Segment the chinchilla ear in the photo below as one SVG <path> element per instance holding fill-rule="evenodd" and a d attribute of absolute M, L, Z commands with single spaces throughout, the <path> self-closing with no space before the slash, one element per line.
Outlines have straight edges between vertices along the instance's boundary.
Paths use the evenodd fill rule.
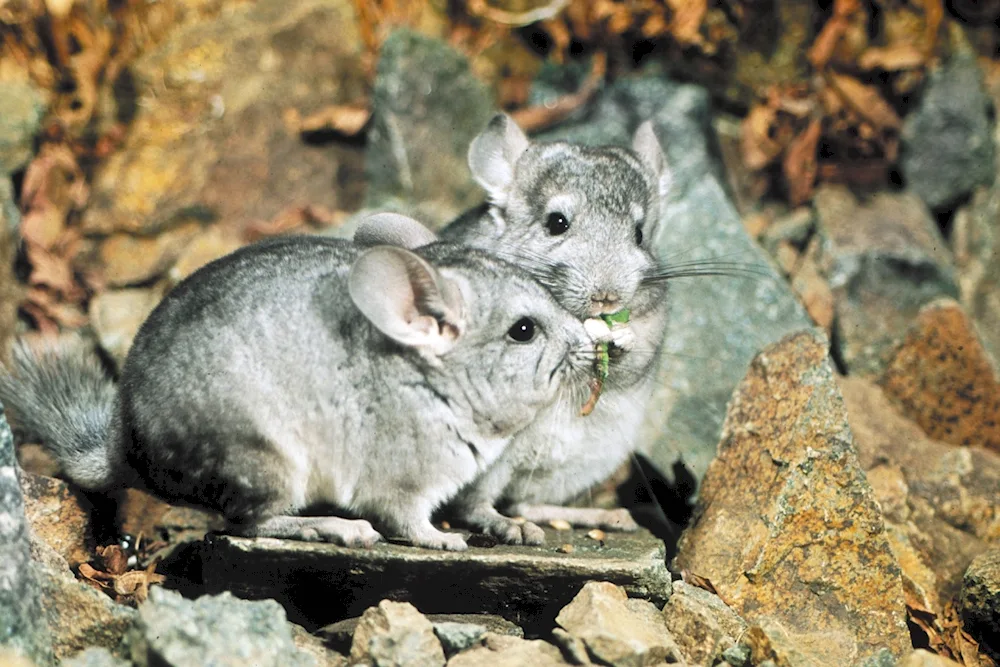
<path fill-rule="evenodd" d="M 654 130 L 652 122 L 647 120 L 640 125 L 633 136 L 632 149 L 652 171 L 657 180 L 658 193 L 660 197 L 665 197 L 669 192 L 672 181 L 672 173 Z"/>
<path fill-rule="evenodd" d="M 530 143 L 526 135 L 508 115 L 500 113 L 493 117 L 484 131 L 473 140 L 469 148 L 468 161 L 473 177 L 486 191 L 492 203 L 502 207 L 506 203 L 508 190 L 514 176 L 514 168 L 517 161 L 528 147 Z"/>
<path fill-rule="evenodd" d="M 367 216 L 359 225 L 355 232 L 353 239 L 355 244 L 362 247 L 371 247 L 379 245 L 389 245 L 408 249 L 412 249 L 435 242 L 439 239 L 433 232 L 416 220 L 407 216 L 388 212 L 384 212 Z"/>
<path fill-rule="evenodd" d="M 416 348 L 430 357 L 437 357 L 449 351 L 463 332 L 465 323 L 463 302 L 459 288 L 420 257 L 405 249 L 389 246 L 377 246 L 364 252 L 352 265 L 348 281 L 349 293 L 354 304 L 368 320 L 385 335 L 404 346 Z"/>

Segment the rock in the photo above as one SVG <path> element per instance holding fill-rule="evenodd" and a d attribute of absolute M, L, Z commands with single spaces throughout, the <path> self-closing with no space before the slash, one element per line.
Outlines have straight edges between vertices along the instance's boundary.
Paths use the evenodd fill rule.
<path fill-rule="evenodd" d="M 251 3 L 230 2 L 215 18 L 181 24 L 163 41 L 134 62 L 138 112 L 130 126 L 124 147 L 100 163 L 93 181 L 91 202 L 84 215 L 83 228 L 94 235 L 124 232 L 151 234 L 182 223 L 215 221 L 237 230 L 258 220 L 270 220 L 290 207 L 313 204 L 332 210 L 356 208 L 359 202 L 361 148 L 342 143 L 304 142 L 291 118 L 305 118 L 333 104 L 356 102 L 366 95 L 361 41 L 350 0 L 266 0 Z"/>
<path fill-rule="evenodd" d="M 669 632 L 663 618 L 650 603 L 642 600 L 629 600 L 623 589 L 607 582 L 588 582 L 572 602 L 561 610 L 556 618 L 557 624 L 572 635 L 581 639 L 592 657 L 597 663 L 616 667 L 654 665 L 680 661 L 680 652 Z"/>
<path fill-rule="evenodd" d="M 990 184 L 996 175 L 993 136 L 994 125 L 992 104 L 984 89 L 982 73 L 972 52 L 959 51 L 939 66 L 931 68 L 918 107 L 905 117 L 901 134 L 900 168 L 907 187 L 918 194 L 931 209 L 943 208 L 968 195 L 976 186 Z"/>
<path fill-rule="evenodd" d="M 733 667 L 749 667 L 752 655 L 751 649 L 747 646 L 739 645 L 729 648 L 722 652 L 721 657 L 725 662 Z"/>
<path fill-rule="evenodd" d="M 18 655 L 41 664 L 48 664 L 52 661 L 51 638 L 42 610 L 41 601 L 43 593 L 32 564 L 29 547 L 29 525 L 26 518 L 15 456 L 13 436 L 4 415 L 0 411 L 0 645 Z"/>
<path fill-rule="evenodd" d="M 980 648 L 996 661 L 1000 661 L 1000 547 L 994 547 L 972 561 L 964 576 L 961 597 L 961 611 L 965 629 L 980 643 Z"/>
<path fill-rule="evenodd" d="M 447 655 L 449 655 L 449 643 L 457 644 L 459 635 L 480 634 L 484 637 L 486 633 L 523 637 L 523 629 L 499 616 L 487 614 L 429 614 L 425 616 L 431 621 Z M 361 617 L 355 617 L 335 622 L 316 631 L 317 635 L 330 647 L 346 653 L 350 651 L 354 632 Z M 442 632 L 449 637 L 446 640 L 438 631 L 440 626 L 445 626 Z M 477 627 L 482 632 L 470 630 Z M 457 625 L 469 630 L 458 629 Z M 457 626 L 451 629 L 447 626 Z"/>
<path fill-rule="evenodd" d="M 822 246 L 821 267 L 833 290 L 836 313 L 836 353 L 851 374 L 878 375 L 883 369 L 889 354 L 923 305 L 939 297 L 955 297 L 958 293 L 946 244 L 924 204 L 916 195 L 907 193 L 879 193 L 860 203 L 847 188 L 840 186 L 820 186 L 814 200 Z"/>
<path fill-rule="evenodd" d="M 773 649 L 779 664 L 794 651 L 825 656 L 825 662 L 804 664 L 859 665 L 886 649 L 897 658 L 910 648 L 900 570 L 887 541 L 881 511 L 858 460 L 843 400 L 835 382 L 825 337 L 812 331 L 792 335 L 762 351 L 754 360 L 746 377 L 732 396 L 717 455 L 705 477 L 693 521 L 681 538 L 675 566 L 708 579 L 734 612 L 755 628 L 759 646 L 772 649 L 753 649 L 755 659 Z"/>
<path fill-rule="evenodd" d="M 209 262 L 229 254 L 244 245 L 238 238 L 217 227 L 212 227 L 202 232 L 187 245 L 169 272 L 168 277 L 171 284 L 175 285 Z"/>
<path fill-rule="evenodd" d="M 41 614 L 50 629 L 52 651 L 56 659 L 61 660 L 90 647 L 105 648 L 114 652 L 119 651 L 123 639 L 135 624 L 137 615 L 134 609 L 116 603 L 106 594 L 76 579 L 65 560 L 42 540 L 33 537 L 31 547 L 35 571 L 41 591 Z"/>
<path fill-rule="evenodd" d="M 25 288 L 16 278 L 14 269 L 21 242 L 17 231 L 20 223 L 20 217 L 11 179 L 0 173 L 0 352 L 5 354 L 18 331 L 18 308 L 25 294 Z"/>
<path fill-rule="evenodd" d="M 922 649 L 917 649 L 900 660 L 895 667 L 960 667 L 960 663 Z"/>
<path fill-rule="evenodd" d="M 451 622 L 450 621 L 433 623 L 433 629 L 446 655 L 450 657 L 465 650 L 481 644 L 487 632 L 486 628 L 478 624 Z"/>
<path fill-rule="evenodd" d="M 381 543 L 370 549 L 350 549 L 334 545 L 262 538 L 249 539 L 209 534 L 203 548 L 203 576 L 207 591 L 230 590 L 244 598 L 275 598 L 285 606 L 292 620 L 308 627 L 321 626 L 342 618 L 356 616 L 383 599 L 409 602 L 426 613 L 496 613 L 536 634 L 549 630 L 555 611 L 570 601 L 586 581 L 601 579 L 623 586 L 630 595 L 664 603 L 670 594 L 670 576 L 665 566 L 663 544 L 645 531 L 610 534 L 602 544 L 586 537 L 585 531 L 561 532 L 545 529 L 550 546 L 569 542 L 575 547 L 572 554 L 559 553 L 554 547 L 472 547 L 464 553 L 431 551 L 407 546 Z M 465 583 L 478 582 L 472 588 Z"/>
<path fill-rule="evenodd" d="M 109 650 L 102 648 L 96 648 L 92 647 L 61 661 L 60 667 L 130 667 L 132 663 L 116 657 Z"/>
<path fill-rule="evenodd" d="M 674 637 L 684 661 L 690 665 L 702 665 L 709 667 L 716 664 L 720 658 L 724 659 L 725 653 L 735 647 L 746 630 L 746 623 L 716 595 L 681 581 L 674 582 L 672 596 L 662 611 L 668 632 Z"/>
<path fill-rule="evenodd" d="M 774 257 L 777 253 L 778 247 L 783 243 L 788 243 L 800 250 L 804 249 L 815 231 L 816 219 L 814 211 L 807 207 L 801 207 L 777 219 L 766 228 L 760 238 L 761 245 Z"/>
<path fill-rule="evenodd" d="M 922 308 L 903 341 L 897 348 L 878 382 L 889 399 L 908 417 L 917 423 L 932 438 L 960 446 L 982 446 L 1000 453 L 1000 379 L 989 357 L 979 340 L 972 322 L 958 303 L 951 300 L 939 300 Z"/>
<path fill-rule="evenodd" d="M 747 233 L 726 191 L 724 170 L 717 155 L 708 93 L 699 86 L 678 84 L 658 76 L 618 79 L 600 94 L 585 117 L 539 139 L 567 139 L 593 145 L 604 144 L 629 145 L 632 134 L 641 122 L 651 118 L 675 176 L 671 194 L 653 244 L 664 263 L 695 261 L 733 263 L 752 268 L 750 274 L 680 278 L 671 282 L 669 325 L 655 391 L 647 412 L 639 447 L 665 472 L 680 458 L 700 480 L 715 453 L 727 401 L 755 353 L 786 334 L 810 325 L 810 320 L 787 285 Z"/>
<path fill-rule="evenodd" d="M 445 663 L 445 655 L 431 622 L 409 603 L 401 603 L 384 600 L 375 607 L 369 608 L 362 616 L 355 630 L 350 655 L 351 664 L 369 664 L 378 667 L 388 667 L 405 664 L 417 667 L 442 667 Z"/>
<path fill-rule="evenodd" d="M 127 289 L 109 289 L 97 293 L 91 301 L 89 307 L 89 316 L 101 347 L 117 364 L 121 368 L 133 340 L 139 328 L 158 303 L 162 297 L 162 290 L 152 288 L 129 288 Z"/>
<path fill-rule="evenodd" d="M 309 633 L 300 626 L 290 623 L 293 643 L 301 651 L 313 657 L 317 667 L 347 667 L 348 661 L 346 657 L 326 646 L 323 640 Z"/>
<path fill-rule="evenodd" d="M 24 168 L 34 154 L 34 139 L 39 130 L 47 106 L 44 93 L 26 78 L 22 80 L 0 80 L 0 180 Z"/>
<path fill-rule="evenodd" d="M 317 663 L 310 654 L 297 648 L 293 642 L 291 630 L 281 606 L 270 600 L 252 602 L 236 598 L 229 593 L 187 600 L 178 593 L 154 586 L 148 599 L 139 609 L 139 638 L 132 647 L 133 661 L 175 667 L 196 667 L 208 664 L 223 666 L 252 664 L 256 667 L 277 666 L 312 666 Z"/>
<path fill-rule="evenodd" d="M 448 667 L 521 667 L 528 664 L 534 667 L 563 667 L 569 664 L 563 658 L 558 648 L 541 640 L 527 640 L 509 636 L 492 634 L 487 634 L 484 647 L 471 649 L 456 656 L 448 661 Z"/>
<path fill-rule="evenodd" d="M 1000 488 L 1000 455 L 978 448 L 960 448 L 930 439 L 917 425 L 900 415 L 878 387 L 864 379 L 847 377 L 839 380 L 861 465 L 865 469 L 888 524 L 890 541 L 902 568 L 908 603 L 919 602 L 929 611 L 942 618 L 945 611 L 941 605 L 959 595 L 963 575 L 972 560 L 1000 535 L 1000 508 L 996 504 L 996 489 Z"/>
<path fill-rule="evenodd" d="M 34 534 L 43 540 L 67 561 L 68 567 L 74 568 L 91 559 L 92 551 L 88 544 L 90 521 L 89 512 L 84 506 L 78 493 L 74 493 L 62 480 L 21 471 L 21 486 L 25 501 L 25 513 Z"/>
<path fill-rule="evenodd" d="M 366 172 L 369 182 L 366 207 L 383 207 L 395 200 L 405 200 L 421 219 L 438 226 L 484 200 L 484 193 L 471 177 L 466 158 L 470 143 L 496 111 L 491 93 L 472 73 L 466 59 L 444 43 L 407 30 L 396 30 L 382 43 L 372 98 L 373 115 L 366 153 Z"/>
<path fill-rule="evenodd" d="M 124 233 L 113 234 L 100 243 L 98 254 L 99 265 L 103 270 L 102 275 L 111 287 L 121 287 L 143 283 L 160 276 L 174 263 L 188 245 L 201 232 L 201 225 L 197 221 L 183 224 L 159 234 L 142 237 Z"/>

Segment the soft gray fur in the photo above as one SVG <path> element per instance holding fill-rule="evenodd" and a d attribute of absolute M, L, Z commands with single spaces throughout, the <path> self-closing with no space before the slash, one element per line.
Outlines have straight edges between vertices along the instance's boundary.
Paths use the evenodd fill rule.
<path fill-rule="evenodd" d="M 545 536 L 534 523 L 563 518 L 576 525 L 628 530 L 637 527 L 626 511 L 563 507 L 559 505 L 608 477 L 634 451 L 645 406 L 651 393 L 654 362 L 665 334 L 667 314 L 666 287 L 660 267 L 650 248 L 670 184 L 670 173 L 651 124 L 645 122 L 635 133 L 631 150 L 617 147 L 590 148 L 565 142 L 531 143 L 509 116 L 497 115 L 470 146 L 469 163 L 474 177 L 488 193 L 488 204 L 459 218 L 441 233 L 445 239 L 484 248 L 527 269 L 549 288 L 560 303 L 582 320 L 628 308 L 632 315 L 628 327 L 604 332 L 611 346 L 610 375 L 594 412 L 580 417 L 580 404 L 563 400 L 547 409 L 528 428 L 520 432 L 489 471 L 461 493 L 454 505 L 466 522 L 509 543 L 541 543 Z M 570 225 L 564 233 L 553 235 L 546 223 L 555 212 L 562 213 Z M 496 511 L 498 506 L 509 514 L 529 519 L 522 525 Z"/>
<path fill-rule="evenodd" d="M 580 394 L 591 374 L 592 344 L 580 322 L 560 307 L 537 283 L 492 255 L 445 243 L 423 247 L 418 253 L 382 246 L 365 250 L 348 242 L 314 237 L 290 237 L 249 246 L 202 268 L 171 291 L 140 329 L 124 365 L 117 391 L 101 369 L 73 348 L 36 353 L 19 346 L 11 374 L 0 373 L 0 397 L 24 429 L 39 437 L 61 462 L 67 475 L 84 487 L 105 490 L 124 485 L 144 487 L 167 500 L 197 504 L 222 512 L 235 533 L 367 545 L 382 538 L 372 525 L 424 547 L 464 550 L 462 535 L 439 532 L 429 521 L 432 511 L 487 468 L 514 435 L 563 393 Z M 535 335 L 529 342 L 516 342 L 509 332 L 524 317 L 535 322 Z M 353 518 L 297 515 L 313 505 L 331 505 Z"/>

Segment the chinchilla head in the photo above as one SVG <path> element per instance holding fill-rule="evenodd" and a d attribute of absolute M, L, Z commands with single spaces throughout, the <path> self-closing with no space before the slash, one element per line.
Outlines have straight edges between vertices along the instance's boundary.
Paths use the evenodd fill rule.
<path fill-rule="evenodd" d="M 369 248 L 354 262 L 349 275 L 349 293 L 356 307 L 383 334 L 412 354 L 423 370 L 427 385 L 460 412 L 470 412 L 483 435 L 505 437 L 526 426 L 540 409 L 569 394 L 582 402 L 593 370 L 593 345 L 581 322 L 563 308 L 537 282 L 513 266 L 485 252 L 454 244 L 437 243 L 421 248 L 419 255 L 404 248 L 382 245 Z"/>
<path fill-rule="evenodd" d="M 663 295 L 650 294 L 658 284 L 643 280 L 656 272 L 657 262 L 649 248 L 661 213 L 662 201 L 670 188 L 670 172 L 650 122 L 642 124 L 634 135 L 632 149 L 613 147 L 592 148 L 563 142 L 531 143 L 512 119 L 500 113 L 471 144 L 468 159 L 474 177 L 487 191 L 495 226 L 492 238 L 476 242 L 532 270 L 566 308 L 582 319 L 629 308 L 642 313 Z"/>

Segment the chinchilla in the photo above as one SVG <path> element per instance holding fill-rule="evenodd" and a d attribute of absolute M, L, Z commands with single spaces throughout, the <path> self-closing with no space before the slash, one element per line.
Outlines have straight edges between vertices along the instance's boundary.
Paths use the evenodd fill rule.
<path fill-rule="evenodd" d="M 440 234 L 443 239 L 485 249 L 524 268 L 549 289 L 559 302 L 587 325 L 593 336 L 607 344 L 610 358 L 606 382 L 591 415 L 581 416 L 581 405 L 565 398 L 543 411 L 540 417 L 518 435 L 488 471 L 460 493 L 453 505 L 461 520 L 508 543 L 542 544 L 545 535 L 535 523 L 561 519 L 575 525 L 630 530 L 637 527 L 627 511 L 564 507 L 560 505 L 611 475 L 635 449 L 645 406 L 651 394 L 655 362 L 667 328 L 666 273 L 651 247 L 671 183 L 671 173 L 651 123 L 643 123 L 635 133 L 631 147 L 587 147 L 566 142 L 532 143 L 510 117 L 500 113 L 470 145 L 468 159 L 472 174 L 488 193 L 488 202 L 451 223 Z M 367 244 L 379 239 L 412 248 L 428 242 L 428 231 L 416 225 L 364 231 Z M 628 310 L 628 324 L 610 327 L 599 317 Z M 514 521 L 508 516 L 526 517 L 527 523 Z"/>
<path fill-rule="evenodd" d="M 593 344 L 582 324 L 525 273 L 488 253 L 446 243 L 427 245 L 416 253 L 397 247 L 364 247 L 334 239 L 298 236 L 258 243 L 209 264 L 176 286 L 141 326 L 115 386 L 97 361 L 73 345 L 36 350 L 19 343 L 9 372 L 0 373 L 0 400 L 10 409 L 19 431 L 42 443 L 55 455 L 69 478 L 85 489 L 106 491 L 127 486 L 141 487 L 169 501 L 194 504 L 222 512 L 233 534 L 327 541 L 364 547 L 382 539 L 375 527 L 424 547 L 457 550 L 467 547 L 461 534 L 439 532 L 430 522 L 431 512 L 494 463 L 512 437 L 563 394 L 583 394 L 591 373 Z M 342 516 L 300 516 L 315 505 L 334 506 Z"/>

